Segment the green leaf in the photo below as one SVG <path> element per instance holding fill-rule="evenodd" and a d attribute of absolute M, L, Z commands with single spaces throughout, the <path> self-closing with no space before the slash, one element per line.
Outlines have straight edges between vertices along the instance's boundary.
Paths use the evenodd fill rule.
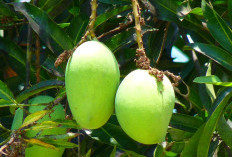
<path fill-rule="evenodd" d="M 189 45 L 191 46 L 191 47 L 202 54 L 210 58 L 227 69 L 231 71 L 232 71 L 232 55 L 231 55 L 226 51 L 220 48 L 213 45 L 206 44 L 200 43 L 194 43 Z"/>
<path fill-rule="evenodd" d="M 123 5 L 123 6 L 115 8 L 96 17 L 95 26 L 94 24 L 95 29 L 97 27 L 112 17 L 115 16 L 124 11 L 131 9 L 133 7 L 130 5 Z"/>
<path fill-rule="evenodd" d="M 0 37 L 0 49 L 6 52 L 10 56 L 9 61 L 10 66 L 14 69 L 17 74 L 24 80 L 26 79 L 25 71 L 26 67 L 26 54 L 22 48 L 20 47 L 13 41 L 12 40 Z M 41 71 L 40 75 L 41 79 L 46 80 L 47 78 L 45 74 L 42 73 L 44 73 L 44 69 L 41 69 Z M 34 75 L 35 71 L 34 67 L 32 65 L 30 72 L 32 77 L 36 77 Z"/>
<path fill-rule="evenodd" d="M 5 83 L 0 80 L 0 98 L 10 101 L 14 103 L 15 103 L 14 96 L 12 92 L 7 86 Z"/>
<path fill-rule="evenodd" d="M 219 134 L 223 141 L 225 141 L 226 144 L 231 148 L 232 148 L 232 127 L 228 124 L 223 116 L 219 119 L 218 123 L 217 128 Z"/>
<path fill-rule="evenodd" d="M 80 134 L 76 133 L 68 132 L 69 133 L 58 135 L 45 135 L 38 138 L 42 140 L 42 141 L 47 140 L 68 140 L 76 137 Z"/>
<path fill-rule="evenodd" d="M 203 16 L 203 13 L 202 8 L 197 7 L 193 9 L 189 12 L 192 14 L 199 15 L 199 16 Z"/>
<path fill-rule="evenodd" d="M 211 138 L 214 131 L 220 118 L 222 115 L 229 99 L 231 98 L 232 94 L 232 88 L 230 87 L 229 87 L 225 89 L 217 96 L 217 98 L 212 106 L 211 111 L 209 111 L 209 115 L 208 120 L 205 126 L 199 141 L 199 143 L 197 151 L 197 156 L 200 157 L 207 157 L 208 155 L 208 154 L 210 143 Z"/>
<path fill-rule="evenodd" d="M 175 128 L 191 132 L 194 132 L 202 125 L 203 121 L 200 121 L 202 120 L 196 118 L 189 115 L 182 114 L 176 113 L 177 114 L 173 114 L 170 122 L 170 125 Z"/>
<path fill-rule="evenodd" d="M 38 111 L 31 114 L 26 117 L 21 127 L 22 128 L 27 126 L 39 120 L 45 116 L 45 115 L 51 111 L 48 110 L 41 110 L 43 111 Z"/>
<path fill-rule="evenodd" d="M 196 157 L 197 155 L 197 150 L 196 152 L 199 142 L 199 140 L 201 136 L 205 125 L 202 125 L 195 133 L 187 143 L 184 148 L 181 154 L 181 157 Z"/>
<path fill-rule="evenodd" d="M 151 0 L 151 3 L 155 4 L 156 8 L 158 11 L 159 19 L 166 21 L 172 21 L 178 23 L 179 23 L 179 18 L 178 20 L 177 13 L 178 13 L 177 10 L 181 4 L 181 1 L 177 0 L 173 1 L 174 0 Z"/>
<path fill-rule="evenodd" d="M 3 16 L 9 16 L 7 17 L 11 16 L 11 17 L 15 15 L 15 13 L 1 0 L 0 1 L 0 18 L 3 14 Z"/>
<path fill-rule="evenodd" d="M 206 84 L 206 88 L 207 92 L 210 97 L 212 102 L 216 99 L 216 95 L 214 90 L 214 86 L 210 84 Z M 212 60 L 210 60 L 208 66 L 208 68 L 206 72 L 206 76 L 209 76 L 207 77 L 212 76 L 212 71 L 211 73 L 212 69 L 211 71 L 212 67 L 211 69 L 212 64 Z"/>
<path fill-rule="evenodd" d="M 67 128 L 80 129 L 80 126 L 76 124 L 77 123 L 73 120 L 56 120 L 54 121 L 44 121 L 39 124 L 36 125 L 31 127 L 28 129 L 26 130 L 39 130 L 50 129 L 58 127 L 63 128 Z"/>
<path fill-rule="evenodd" d="M 213 75 L 209 76 L 206 76 L 198 77 L 193 80 L 193 82 L 200 83 L 210 84 L 224 86 L 232 86 L 232 82 L 222 82 L 217 76 Z"/>
<path fill-rule="evenodd" d="M 116 155 L 116 147 L 117 149 L 116 145 L 115 145 L 113 150 L 110 155 L 110 157 L 115 157 Z"/>
<path fill-rule="evenodd" d="M 53 80 L 46 80 L 48 81 L 44 81 L 32 86 L 32 87 L 29 88 L 20 93 L 16 99 L 18 103 L 20 103 L 25 100 L 31 96 L 46 90 L 54 88 L 59 88 L 63 86 L 64 86 L 64 82 L 63 81 Z"/>
<path fill-rule="evenodd" d="M 19 129 L 23 122 L 23 110 L 24 109 L 18 108 L 15 113 L 15 115 L 12 123 L 11 130 L 15 130 Z"/>
<path fill-rule="evenodd" d="M 230 0 L 228 0 L 228 16 L 230 20 L 231 23 L 232 21 L 232 1 Z"/>
<path fill-rule="evenodd" d="M 88 17 L 84 14 L 80 14 L 79 16 L 74 17 L 72 21 L 71 22 L 70 26 L 68 27 L 67 32 L 74 42 L 74 44 L 77 44 L 81 39 L 84 34 L 89 21 Z"/>
<path fill-rule="evenodd" d="M 49 144 L 37 139 L 24 139 L 24 142 L 25 140 L 28 144 L 35 145 L 36 145 L 47 148 L 54 149 L 56 150 L 57 148 L 54 146 L 50 144 Z"/>
<path fill-rule="evenodd" d="M 116 51 L 120 48 L 133 41 L 134 42 L 133 36 L 134 32 L 135 32 L 133 28 L 130 29 L 125 31 L 124 31 L 113 36 L 105 41 L 104 42 L 104 43 L 110 50 L 114 52 Z"/>
<path fill-rule="evenodd" d="M 45 139 L 47 140 L 44 139 L 43 141 L 51 145 L 55 145 L 53 146 L 57 147 L 72 148 L 78 147 L 78 145 L 73 143 L 62 140 L 57 140 Z"/>
<path fill-rule="evenodd" d="M 207 26 L 210 31 L 210 32 L 212 35 L 218 42 L 222 46 L 229 52 L 232 54 L 232 32 L 230 28 L 225 22 L 211 6 L 203 0 L 202 3 L 202 9 L 205 17 L 207 21 Z"/>
<path fill-rule="evenodd" d="M 74 45 L 71 39 L 52 19 L 50 19 L 46 12 L 43 11 L 35 6 L 32 5 L 28 3 L 13 3 L 15 10 L 21 12 L 28 20 L 30 24 L 30 25 L 33 29 L 40 37 L 46 44 L 49 49 L 54 52 L 54 47 L 51 46 L 50 40 L 52 39 L 56 46 L 61 48 L 64 50 L 69 50 L 73 48 L 75 46 Z M 59 53 L 61 52 L 57 52 L 55 53 Z"/>
<path fill-rule="evenodd" d="M 91 155 L 91 149 L 87 150 L 89 151 L 83 156 L 86 157 L 90 157 Z"/>

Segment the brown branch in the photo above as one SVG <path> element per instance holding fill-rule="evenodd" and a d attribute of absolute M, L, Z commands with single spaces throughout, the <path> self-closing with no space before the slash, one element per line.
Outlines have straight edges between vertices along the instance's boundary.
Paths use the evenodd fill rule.
<path fill-rule="evenodd" d="M 165 30 L 163 39 L 160 51 L 158 58 L 156 62 L 157 65 L 162 55 L 163 50 L 165 46 L 167 38 L 168 30 L 170 23 L 171 22 L 167 22 L 167 24 Z"/>
<path fill-rule="evenodd" d="M 97 37 L 97 39 L 101 39 L 101 38 L 111 34 L 119 31 L 126 28 L 133 22 L 133 19 L 129 14 L 128 19 L 130 20 L 125 23 L 121 23 L 120 22 L 119 27 L 116 28 L 105 33 L 104 33 Z"/>
<path fill-rule="evenodd" d="M 71 50 L 66 50 L 58 56 L 57 60 L 55 61 L 54 66 L 57 67 L 63 62 L 64 62 L 69 59 L 69 58 L 73 53 L 78 46 L 79 46 L 87 40 L 87 36 L 90 35 L 92 39 L 95 38 L 96 38 L 94 31 L 94 26 L 97 14 L 96 15 L 97 7 L 97 0 L 91 0 L 91 10 L 92 10 L 91 12 L 90 21 L 88 25 L 88 27 L 84 35 L 81 39 L 79 43 Z"/>

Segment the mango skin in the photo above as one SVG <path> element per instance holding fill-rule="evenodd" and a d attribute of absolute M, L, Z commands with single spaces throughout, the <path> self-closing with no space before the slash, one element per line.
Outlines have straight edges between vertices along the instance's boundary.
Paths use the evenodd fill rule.
<path fill-rule="evenodd" d="M 66 91 L 69 104 L 72 114 L 74 118 L 81 127 L 85 129 L 96 129 L 102 126 L 107 122 L 114 110 L 114 102 L 117 89 L 119 84 L 120 78 L 120 74 L 118 64 L 114 56 L 110 50 L 103 44 L 97 41 L 87 41 L 78 47 L 70 58 L 68 62 L 66 67 L 65 80 Z"/>
<path fill-rule="evenodd" d="M 115 110 L 118 121 L 124 131 L 133 139 L 138 142 L 145 144 L 152 144 L 159 143 L 164 141 L 170 119 L 174 108 L 175 96 L 173 88 L 171 83 L 165 75 L 162 82 L 158 82 L 156 78 L 149 74 L 147 70 L 135 70 L 127 75 L 122 82 L 119 87 L 116 95 L 115 106 Z"/>
<path fill-rule="evenodd" d="M 65 148 L 61 148 L 61 147 L 56 150 L 51 149 L 42 147 L 37 145 L 32 145 L 34 146 L 28 147 L 25 150 L 25 157 L 42 157 L 46 156 L 51 157 L 62 157 L 63 151 L 64 153 Z M 65 114 L 64 109 L 60 103 L 59 105 L 58 105 L 54 107 L 55 111 L 51 114 L 51 118 L 47 115 L 45 116 L 40 120 L 37 122 L 41 122 L 50 120 L 63 119 L 65 118 Z M 38 96 L 28 101 L 30 104 L 47 103 L 51 102 L 53 99 L 52 97 L 48 96 Z M 64 128 L 56 128 L 52 129 L 45 130 L 41 133 L 41 137 L 43 135 L 52 135 L 65 134 L 67 130 Z M 29 108 L 29 112 L 32 113 L 36 112 L 37 111 L 43 110 L 46 106 L 30 106 Z M 26 135 L 31 138 L 35 136 L 39 132 L 37 131 L 28 131 Z"/>

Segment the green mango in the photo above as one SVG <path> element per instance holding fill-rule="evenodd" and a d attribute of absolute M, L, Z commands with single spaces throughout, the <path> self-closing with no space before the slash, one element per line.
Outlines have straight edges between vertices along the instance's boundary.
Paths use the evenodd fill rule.
<path fill-rule="evenodd" d="M 42 157 L 46 156 L 53 157 L 61 157 L 65 149 L 66 148 L 57 148 L 57 150 L 43 147 L 37 145 L 33 145 L 26 148 L 25 152 L 25 156 L 28 157 Z M 42 123 L 40 122 L 52 120 L 63 119 L 65 118 L 65 114 L 64 109 L 61 104 L 54 106 L 54 111 L 49 117 L 49 115 L 45 115 L 43 118 L 36 122 Z M 55 128 L 53 129 L 49 129 L 43 130 L 39 136 L 48 135 L 55 135 L 64 134 L 68 131 L 64 128 Z M 30 104 L 34 104 L 47 103 L 51 102 L 55 98 L 53 98 L 49 96 L 38 96 L 28 101 Z M 43 110 L 46 106 L 30 106 L 29 108 L 29 112 L 32 113 Z M 31 130 L 26 133 L 27 137 L 31 138 L 35 137 L 38 133 L 40 131 L 35 131 Z"/>
<path fill-rule="evenodd" d="M 159 143 L 164 141 L 170 119 L 174 108 L 175 96 L 173 88 L 171 83 L 165 75 L 162 82 L 158 82 L 154 76 L 150 75 L 147 70 L 135 70 L 126 76 L 122 82 L 119 87 L 116 95 L 115 106 L 115 110 L 118 121 L 124 131 L 134 140 L 144 144 L 152 144 Z"/>
<path fill-rule="evenodd" d="M 67 97 L 72 114 L 74 118 L 81 127 L 87 129 L 96 129 L 102 126 L 107 122 L 114 110 L 114 102 L 117 89 L 119 84 L 120 78 L 120 74 L 118 64 L 112 52 L 103 44 L 97 41 L 87 41 L 78 47 L 70 58 L 68 62 L 66 67 L 65 78 L 65 82 Z"/>

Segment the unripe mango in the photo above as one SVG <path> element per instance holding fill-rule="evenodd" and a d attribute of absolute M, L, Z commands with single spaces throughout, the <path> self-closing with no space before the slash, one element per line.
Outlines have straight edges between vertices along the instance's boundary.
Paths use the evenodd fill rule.
<path fill-rule="evenodd" d="M 46 157 L 44 156 L 53 157 L 61 157 L 65 149 L 66 148 L 56 148 L 59 150 L 55 150 L 48 148 L 43 147 L 36 145 L 32 145 L 34 146 L 28 147 L 26 148 L 25 152 L 25 156 L 28 157 Z M 45 115 L 43 118 L 36 122 L 40 122 L 52 120 L 63 119 L 65 118 L 65 114 L 64 109 L 61 104 L 59 104 L 53 108 L 54 110 L 54 112 L 49 115 Z M 52 97 L 48 96 L 38 96 L 28 101 L 30 104 L 34 104 L 47 103 L 51 102 L 53 99 Z M 40 135 L 40 136 L 45 135 L 54 135 L 65 134 L 67 130 L 64 128 L 53 128 L 55 129 L 51 129 L 43 130 L 43 131 Z M 43 110 L 46 106 L 30 106 L 29 108 L 29 112 L 32 113 Z M 36 136 L 39 131 L 34 131 L 30 130 L 32 131 L 28 131 L 26 135 L 31 138 L 35 136 Z"/>
<path fill-rule="evenodd" d="M 65 80 L 66 91 L 69 104 L 72 114 L 74 118 L 81 127 L 87 129 L 96 129 L 100 127 L 105 124 L 111 115 L 114 109 L 114 102 L 116 93 L 119 83 L 120 78 L 120 74 L 118 64 L 114 56 L 110 50 L 103 44 L 97 41 L 89 41 L 84 43 L 78 47 L 70 58 L 68 62 L 66 67 Z"/>
<path fill-rule="evenodd" d="M 158 82 L 154 76 L 150 75 L 147 70 L 135 70 L 126 76 L 122 82 L 119 87 L 116 95 L 115 106 L 116 115 L 119 122 L 122 128 L 130 137 L 139 142 L 145 144 L 152 144 L 159 143 L 164 141 L 169 122 L 171 117 L 172 113 L 174 107 L 175 97 L 174 91 L 171 83 L 165 75 L 162 82 Z"/>

